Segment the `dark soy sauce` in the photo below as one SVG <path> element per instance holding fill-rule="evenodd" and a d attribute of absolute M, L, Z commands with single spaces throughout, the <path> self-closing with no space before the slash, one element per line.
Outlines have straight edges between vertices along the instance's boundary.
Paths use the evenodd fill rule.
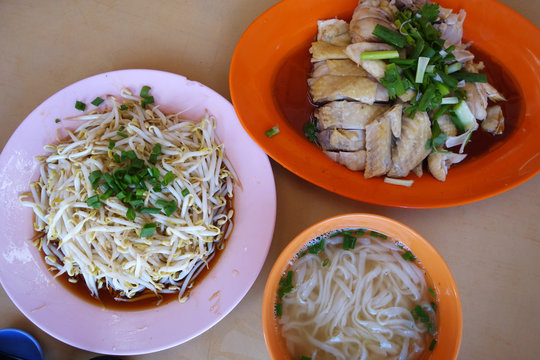
<path fill-rule="evenodd" d="M 275 98 L 279 108 L 286 119 L 297 132 L 303 135 L 303 125 L 310 120 L 315 106 L 310 101 L 307 80 L 312 70 L 309 50 L 311 41 L 293 50 L 277 72 L 275 83 Z M 495 150 L 502 145 L 504 141 L 512 135 L 519 126 L 518 121 L 522 107 L 522 98 L 519 86 L 505 67 L 489 56 L 473 46 L 471 50 L 475 56 L 475 62 L 483 61 L 485 65 L 483 72 L 488 74 L 488 82 L 492 85 L 508 100 L 497 104 L 501 106 L 505 120 L 504 134 L 494 136 L 480 129 L 474 132 L 464 151 L 468 156 L 464 162 Z M 460 147 L 453 147 L 452 151 L 457 152 Z M 489 105 L 493 104 L 490 100 Z"/>
<path fill-rule="evenodd" d="M 130 301 L 119 301 L 114 299 L 120 294 L 118 292 L 104 288 L 98 290 L 98 297 L 93 297 L 82 276 L 74 277 L 79 281 L 76 283 L 69 282 L 69 276 L 65 273 L 55 278 L 64 288 L 85 302 L 101 307 L 108 310 L 121 311 L 140 311 L 155 308 L 178 300 L 178 293 L 156 295 L 150 291 L 143 291 Z M 208 261 L 208 266 L 204 266 L 195 279 L 191 281 L 191 286 L 187 288 L 183 296 L 189 296 L 190 291 L 196 287 L 208 274 L 226 249 L 227 239 L 222 240 L 225 245 L 224 249 L 220 250 L 216 249 L 213 258 Z M 221 229 L 226 234 L 228 224 Z M 43 261 L 45 256 L 42 250 L 40 251 Z M 52 271 L 52 276 L 56 275 L 56 271 Z M 227 209 L 232 209 L 229 205 Z M 49 265 L 45 264 L 48 269 Z"/>

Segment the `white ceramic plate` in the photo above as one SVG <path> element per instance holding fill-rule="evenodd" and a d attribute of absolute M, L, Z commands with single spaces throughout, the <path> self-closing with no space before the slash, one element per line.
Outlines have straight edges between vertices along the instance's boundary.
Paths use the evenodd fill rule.
<path fill-rule="evenodd" d="M 231 104 L 213 90 L 175 74 L 150 70 L 122 70 L 93 76 L 71 85 L 52 96 L 35 109 L 21 124 L 11 137 L 0 156 L 0 226 L 2 233 L 0 244 L 0 281 L 13 302 L 32 322 L 55 338 L 78 348 L 105 354 L 130 355 L 159 351 L 182 343 L 200 334 L 218 322 L 240 302 L 254 282 L 266 258 L 273 234 L 276 211 L 276 197 L 274 180 L 268 157 L 247 135 L 240 124 Z M 30 240 L 34 235 L 32 210 L 20 205 L 18 198 L 21 193 L 28 191 L 30 182 L 39 179 L 37 156 L 44 155 L 43 145 L 55 142 L 56 131 L 64 125 L 68 126 L 67 122 L 55 123 L 55 119 L 81 114 L 74 106 L 76 99 L 85 102 L 91 108 L 90 102 L 97 96 L 117 94 L 125 87 L 136 93 L 144 85 L 150 85 L 152 94 L 162 110 L 168 112 L 184 111 L 185 118 L 199 120 L 206 109 L 217 118 L 217 133 L 242 185 L 235 188 L 234 209 L 234 228 L 226 248 L 209 273 L 194 289 L 185 304 L 174 302 L 151 309 L 138 311 L 112 311 L 90 304 L 71 293 L 48 272 L 38 252 Z"/>

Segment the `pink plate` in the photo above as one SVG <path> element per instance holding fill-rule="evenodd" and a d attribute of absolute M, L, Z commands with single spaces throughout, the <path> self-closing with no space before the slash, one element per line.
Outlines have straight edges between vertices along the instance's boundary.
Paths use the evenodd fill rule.
<path fill-rule="evenodd" d="M 55 338 L 76 347 L 99 353 L 122 355 L 142 354 L 161 350 L 183 343 L 207 330 L 231 311 L 245 295 L 254 282 L 266 258 L 273 234 L 276 211 L 276 199 L 274 179 L 267 156 L 249 137 L 243 129 L 230 103 L 211 89 L 176 74 L 151 70 L 121 70 L 98 75 L 82 80 L 63 89 L 38 106 L 21 124 L 11 137 L 0 156 L 0 226 L 3 230 L 0 245 L 0 281 L 13 302 L 32 322 Z M 209 273 L 194 289 L 187 303 L 174 302 L 152 309 L 137 311 L 111 311 L 91 304 L 77 297 L 57 282 L 46 268 L 39 253 L 30 240 L 34 236 L 32 210 L 20 205 L 18 198 L 21 193 L 28 191 L 30 182 L 39 179 L 39 168 L 35 157 L 44 154 L 43 145 L 55 142 L 56 131 L 64 125 L 55 123 L 55 119 L 81 114 L 74 107 L 76 99 L 85 102 L 88 110 L 95 107 L 89 104 L 95 97 L 118 93 L 125 87 L 137 92 L 143 85 L 148 85 L 161 109 L 170 112 L 183 111 L 186 118 L 196 120 L 202 117 L 206 109 L 217 118 L 217 134 L 224 144 L 226 154 L 238 175 L 242 186 L 235 189 L 234 210 L 234 228 L 226 248 Z"/>

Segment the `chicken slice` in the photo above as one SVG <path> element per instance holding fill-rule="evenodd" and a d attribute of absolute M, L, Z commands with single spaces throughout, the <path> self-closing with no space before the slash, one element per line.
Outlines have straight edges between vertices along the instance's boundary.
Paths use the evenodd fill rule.
<path fill-rule="evenodd" d="M 356 151 L 365 149 L 365 130 L 355 130 L 333 129 L 321 130 L 317 135 L 318 141 L 324 151 Z"/>
<path fill-rule="evenodd" d="M 392 135 L 398 139 L 401 135 L 401 124 L 403 105 L 401 104 L 397 104 L 393 106 L 384 114 L 390 119 L 390 124 Z"/>
<path fill-rule="evenodd" d="M 313 62 L 331 59 L 347 59 L 347 56 L 344 51 L 346 47 L 344 46 L 339 46 L 323 41 L 318 41 L 312 43 L 310 50 L 312 57 L 311 61 Z"/>
<path fill-rule="evenodd" d="M 456 126 L 448 114 L 444 114 L 438 118 L 437 121 L 441 132 L 449 137 L 452 136 L 457 136 L 458 134 L 458 130 Z"/>
<path fill-rule="evenodd" d="M 392 164 L 391 151 L 392 140 L 391 121 L 397 117 L 401 118 L 401 113 L 402 105 L 395 105 L 382 115 L 366 125 L 366 161 L 364 173 L 364 177 L 367 178 L 383 175 L 389 171 Z"/>
<path fill-rule="evenodd" d="M 450 152 L 436 152 L 428 155 L 428 168 L 431 174 L 438 180 L 444 182 L 446 179 L 449 167 L 453 164 L 461 162 L 467 155 L 465 154 L 458 154 Z"/>
<path fill-rule="evenodd" d="M 383 10 L 378 7 L 368 6 L 357 6 L 353 13 L 352 20 L 361 20 L 367 18 L 374 18 L 386 21 L 390 21 L 388 14 Z"/>
<path fill-rule="evenodd" d="M 361 60 L 361 53 L 368 51 L 381 51 L 396 50 L 393 46 L 385 43 L 367 42 L 359 42 L 347 46 L 345 50 L 346 55 L 353 61 L 364 68 L 367 72 L 378 80 L 385 76 L 386 67 L 386 63 L 381 60 Z"/>
<path fill-rule="evenodd" d="M 488 103 L 487 102 L 487 94 L 483 86 L 478 83 L 474 83 L 466 82 L 463 90 L 466 92 L 467 98 L 466 102 L 469 108 L 476 119 L 480 120 L 484 120 L 487 114 L 486 111 Z"/>
<path fill-rule="evenodd" d="M 494 135 L 501 135 L 504 131 L 504 116 L 501 107 L 498 105 L 494 105 L 487 108 L 487 115 L 486 120 L 483 121 L 481 125 L 481 129 Z"/>
<path fill-rule="evenodd" d="M 426 143 L 431 137 L 431 123 L 427 113 L 418 111 L 413 119 L 405 116 L 402 121 L 401 137 L 396 140 L 396 145 L 392 149 L 392 165 L 387 175 L 391 177 L 404 177 L 408 175 L 410 171 L 420 164 L 426 156 L 430 153 L 431 149 L 426 149 Z"/>
<path fill-rule="evenodd" d="M 507 99 L 494 88 L 491 84 L 487 83 L 481 83 L 481 84 L 486 92 L 488 99 L 494 102 L 506 101 Z"/>
<path fill-rule="evenodd" d="M 380 41 L 380 38 L 375 35 L 373 35 L 373 31 L 376 25 L 380 25 L 390 29 L 395 29 L 394 25 L 389 21 L 385 19 L 370 17 L 359 19 L 353 19 L 350 23 L 349 30 L 351 34 L 353 43 L 362 42 L 375 42 Z"/>
<path fill-rule="evenodd" d="M 466 13 L 462 8 L 457 14 L 453 13 L 449 15 L 439 24 L 434 25 L 441 34 L 441 38 L 445 40 L 445 46 L 452 45 L 456 45 L 462 43 L 463 29 L 463 23 L 466 17 Z"/>
<path fill-rule="evenodd" d="M 321 61 L 314 63 L 313 70 L 311 77 L 314 78 L 320 77 L 325 75 L 348 76 L 346 75 L 361 76 L 368 76 L 368 73 L 361 67 L 356 64 L 352 61 L 348 59 L 341 60 L 329 60 Z"/>
<path fill-rule="evenodd" d="M 317 21 L 318 27 L 317 41 L 323 41 L 339 46 L 345 46 L 351 43 L 351 37 L 349 33 L 349 24 L 343 20 L 333 19 L 327 20 L 321 20 Z"/>
<path fill-rule="evenodd" d="M 360 150 L 353 152 L 346 152 L 340 151 L 336 152 L 328 151 L 323 151 L 324 154 L 334 161 L 344 166 L 353 171 L 360 171 L 364 170 L 365 166 L 366 156 L 366 150 Z"/>
<path fill-rule="evenodd" d="M 387 89 L 383 87 L 380 83 L 373 79 L 367 77 L 355 76 L 342 76 L 327 75 L 313 79 L 308 79 L 308 83 L 313 101 L 317 103 L 337 100 L 350 99 L 369 104 L 372 104 L 377 101 L 388 101 L 389 98 Z"/>
<path fill-rule="evenodd" d="M 379 104 L 374 104 L 370 105 L 357 102 L 339 101 L 333 101 L 315 110 L 314 115 L 317 120 L 317 125 L 320 130 L 331 128 L 356 129 L 365 129 L 365 125 L 383 113 L 389 108 L 387 105 Z"/>

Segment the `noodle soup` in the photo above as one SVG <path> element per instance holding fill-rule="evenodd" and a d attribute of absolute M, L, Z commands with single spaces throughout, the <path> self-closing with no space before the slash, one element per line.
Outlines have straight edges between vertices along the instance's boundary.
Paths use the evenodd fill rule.
<path fill-rule="evenodd" d="M 401 243 L 378 232 L 356 228 L 350 228 L 331 232 L 317 238 L 298 252 L 279 282 L 275 305 L 276 321 L 286 347 L 292 359 L 312 360 L 329 359 L 413 359 L 428 358 L 437 342 L 437 301 L 435 293 L 428 283 L 425 272 L 418 266 L 415 255 Z"/>

